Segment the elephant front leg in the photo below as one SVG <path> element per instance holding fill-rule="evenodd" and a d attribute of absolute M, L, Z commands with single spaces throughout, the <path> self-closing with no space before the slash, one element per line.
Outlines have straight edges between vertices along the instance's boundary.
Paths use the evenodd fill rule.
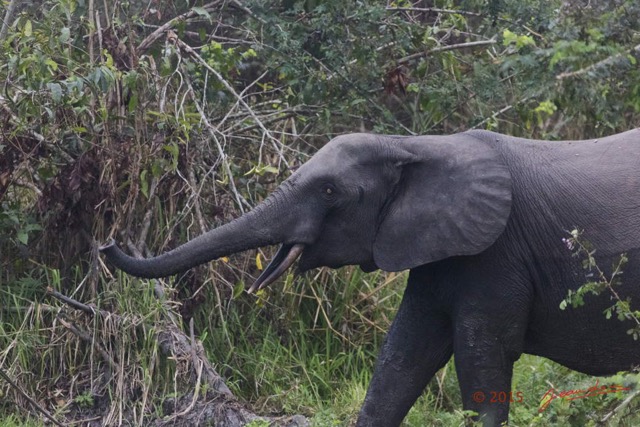
<path fill-rule="evenodd" d="M 445 316 L 432 308 L 433 302 L 428 292 L 428 287 L 421 283 L 417 283 L 410 278 L 401 305 L 383 346 L 362 408 L 356 426 L 365 427 L 383 426 L 390 427 L 399 425 L 434 374 L 445 365 L 452 355 L 453 344 L 451 323 Z"/>

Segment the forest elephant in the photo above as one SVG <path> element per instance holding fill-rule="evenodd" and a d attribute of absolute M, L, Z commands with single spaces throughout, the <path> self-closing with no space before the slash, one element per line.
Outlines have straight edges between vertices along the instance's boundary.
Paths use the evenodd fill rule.
<path fill-rule="evenodd" d="M 588 272 L 567 244 L 568 232 L 577 228 L 596 250 L 598 265 L 608 274 L 622 252 L 629 258 L 616 290 L 622 299 L 631 298 L 632 304 L 640 304 L 640 128 L 600 139 L 577 141 L 541 141 L 511 137 L 487 131 L 470 131 L 448 136 L 388 136 L 354 133 L 334 138 L 251 211 L 164 254 L 148 259 L 129 258 L 113 242 L 101 248 L 112 264 L 134 276 L 149 278 L 170 276 L 222 256 L 267 245 L 281 244 L 276 256 L 248 291 L 252 292 L 272 283 L 297 260 L 301 271 L 323 266 L 359 265 L 364 271 L 398 271 L 410 269 L 407 286 L 399 309 L 383 345 L 359 416 L 357 426 L 398 426 L 435 373 L 454 355 L 464 409 L 476 411 L 486 426 L 499 425 L 508 419 L 509 401 L 489 402 L 490 393 L 510 393 L 513 365 L 523 352 L 545 357 L 575 370 L 592 375 L 606 375 L 640 366 L 640 343 L 626 333 L 636 323 L 605 318 L 603 311 L 613 305 L 609 292 L 586 296 L 584 307 L 559 309 L 568 292 L 586 283 Z M 483 393 L 487 400 L 474 399 L 474 393 Z"/>

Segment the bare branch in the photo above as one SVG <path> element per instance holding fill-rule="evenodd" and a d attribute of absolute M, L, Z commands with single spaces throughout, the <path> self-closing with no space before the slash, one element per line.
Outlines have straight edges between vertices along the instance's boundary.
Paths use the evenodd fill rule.
<path fill-rule="evenodd" d="M 244 100 L 217 70 L 212 67 L 191 47 L 174 35 L 174 40 L 177 46 L 179 47 L 198 61 L 204 67 L 217 78 L 220 83 L 237 99 L 238 103 L 244 107 L 254 121 L 260 128 L 263 132 L 272 142 L 280 157 L 280 161 L 288 167 L 289 164 L 283 153 L 282 145 L 280 141 L 278 141 L 264 125 L 256 115 L 252 109 Z M 204 116 L 204 112 L 200 114 Z"/>
<path fill-rule="evenodd" d="M 236 187 L 226 153 L 224 151 L 216 133 L 217 129 L 211 124 L 206 115 L 196 96 L 196 93 L 192 86 L 190 81 L 187 78 L 187 84 L 189 88 L 189 93 L 196 108 L 201 117 L 201 119 L 215 143 L 217 148 L 226 174 L 228 178 L 231 190 L 242 213 L 245 213 L 243 206 L 251 207 L 249 203 L 241 196 Z"/>
<path fill-rule="evenodd" d="M 13 381 L 3 369 L 0 369 L 0 377 L 1 377 L 16 390 L 36 408 L 40 412 L 48 419 L 53 423 L 58 426 L 63 427 L 63 425 L 59 422 L 43 407 L 37 402 L 28 395 L 18 384 Z"/>
<path fill-rule="evenodd" d="M 4 40 L 8 31 L 12 19 L 18 4 L 19 0 L 12 0 L 7 7 L 4 19 L 2 23 L 2 26 L 0 30 L 0 41 Z"/>
<path fill-rule="evenodd" d="M 150 229 L 152 217 L 154 211 L 153 207 L 153 203 L 149 203 L 153 200 L 158 184 L 158 178 L 154 176 L 151 181 L 151 185 L 149 187 L 148 197 L 147 198 L 149 206 L 143 218 L 143 225 L 139 235 L 136 247 L 137 246 L 141 251 L 144 246 L 148 233 Z"/>
<path fill-rule="evenodd" d="M 190 166 L 187 173 L 188 177 L 188 181 L 190 186 L 194 192 L 194 196 L 193 198 L 194 202 L 194 206 L 197 220 L 200 227 L 200 233 L 205 233 L 207 230 L 206 224 L 204 220 L 204 216 L 202 212 L 199 195 L 196 189 L 197 185 L 193 168 Z"/>
<path fill-rule="evenodd" d="M 588 73 L 594 72 L 611 65 L 615 65 L 618 61 L 622 60 L 626 60 L 627 63 L 632 62 L 627 59 L 629 55 L 636 57 L 640 56 L 640 44 L 632 48 L 630 51 L 616 54 L 600 61 L 587 67 L 571 72 L 565 72 L 560 74 L 555 78 L 558 80 L 563 80 L 567 78 L 577 77 L 584 75 Z"/>
<path fill-rule="evenodd" d="M 495 37 L 489 40 L 485 40 L 442 46 L 431 49 L 413 54 L 400 59 L 397 61 L 397 65 L 403 65 L 414 60 L 430 55 L 430 54 L 447 51 L 474 47 L 492 45 L 498 43 Z"/>
<path fill-rule="evenodd" d="M 70 306 L 76 309 L 84 312 L 93 316 L 97 313 L 97 310 L 91 307 L 76 300 L 66 296 L 62 294 L 50 287 L 47 287 L 46 291 L 50 295 Z"/>
<path fill-rule="evenodd" d="M 116 371 L 120 369 L 117 363 L 113 359 L 107 351 L 87 332 L 82 330 L 72 323 L 60 317 L 58 319 L 61 323 L 64 326 L 68 329 L 75 335 L 88 344 L 96 349 L 107 363 L 112 370 L 112 371 Z"/>
<path fill-rule="evenodd" d="M 532 96 L 528 96 L 510 105 L 508 105 L 499 110 L 495 112 L 490 116 L 474 126 L 470 129 L 475 129 L 479 128 L 489 121 L 506 112 L 510 110 L 516 106 L 534 97 Z"/>
<path fill-rule="evenodd" d="M 139 55 L 143 53 L 157 40 L 167 31 L 182 22 L 194 17 L 198 16 L 198 13 L 193 10 L 189 10 L 189 11 L 173 18 L 158 28 L 148 36 L 137 46 L 136 50 Z M 203 6 L 206 11 L 212 10 L 220 3 L 220 0 L 216 0 Z"/>
<path fill-rule="evenodd" d="M 485 15 L 477 12 L 473 12 L 469 11 L 448 9 L 432 8 L 406 7 L 386 7 L 385 10 L 390 11 L 396 11 L 419 12 L 433 13 L 448 14 L 455 14 L 467 16 L 481 17 Z"/>
<path fill-rule="evenodd" d="M 640 390 L 637 390 L 632 393 L 619 405 L 603 417 L 600 422 L 606 425 L 608 420 L 613 416 L 615 415 L 623 409 L 634 399 L 640 395 Z"/>
<path fill-rule="evenodd" d="M 408 7 L 386 7 L 385 10 L 395 12 L 423 12 L 427 13 L 450 14 L 454 14 L 466 16 L 479 17 L 486 17 L 487 15 L 482 13 L 469 11 L 452 9 L 430 8 Z M 512 24 L 521 25 L 527 30 L 527 27 L 517 22 L 503 18 L 499 17 L 493 18 L 498 21 Z M 536 35 L 539 33 L 532 32 Z"/>

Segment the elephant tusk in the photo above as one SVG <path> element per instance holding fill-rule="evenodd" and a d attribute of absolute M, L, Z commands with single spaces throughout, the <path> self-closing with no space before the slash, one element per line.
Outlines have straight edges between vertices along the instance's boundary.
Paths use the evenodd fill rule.
<path fill-rule="evenodd" d="M 256 281 L 262 283 L 266 278 L 270 276 L 275 269 L 280 265 L 289 253 L 291 251 L 292 245 L 282 244 L 275 255 L 265 269 L 261 273 Z"/>
<path fill-rule="evenodd" d="M 304 249 L 304 244 L 296 244 L 292 246 L 286 245 L 282 245 L 275 257 L 258 278 L 254 284 L 250 288 L 247 292 L 252 293 L 265 287 L 271 284 L 287 270 L 297 259 L 302 253 Z"/>

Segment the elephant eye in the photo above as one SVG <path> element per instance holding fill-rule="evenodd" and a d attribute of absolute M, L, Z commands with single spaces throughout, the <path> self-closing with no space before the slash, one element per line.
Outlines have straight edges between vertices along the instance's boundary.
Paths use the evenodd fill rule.
<path fill-rule="evenodd" d="M 327 183 L 323 185 L 321 190 L 324 196 L 331 197 L 336 194 L 336 187 L 331 184 Z"/>

